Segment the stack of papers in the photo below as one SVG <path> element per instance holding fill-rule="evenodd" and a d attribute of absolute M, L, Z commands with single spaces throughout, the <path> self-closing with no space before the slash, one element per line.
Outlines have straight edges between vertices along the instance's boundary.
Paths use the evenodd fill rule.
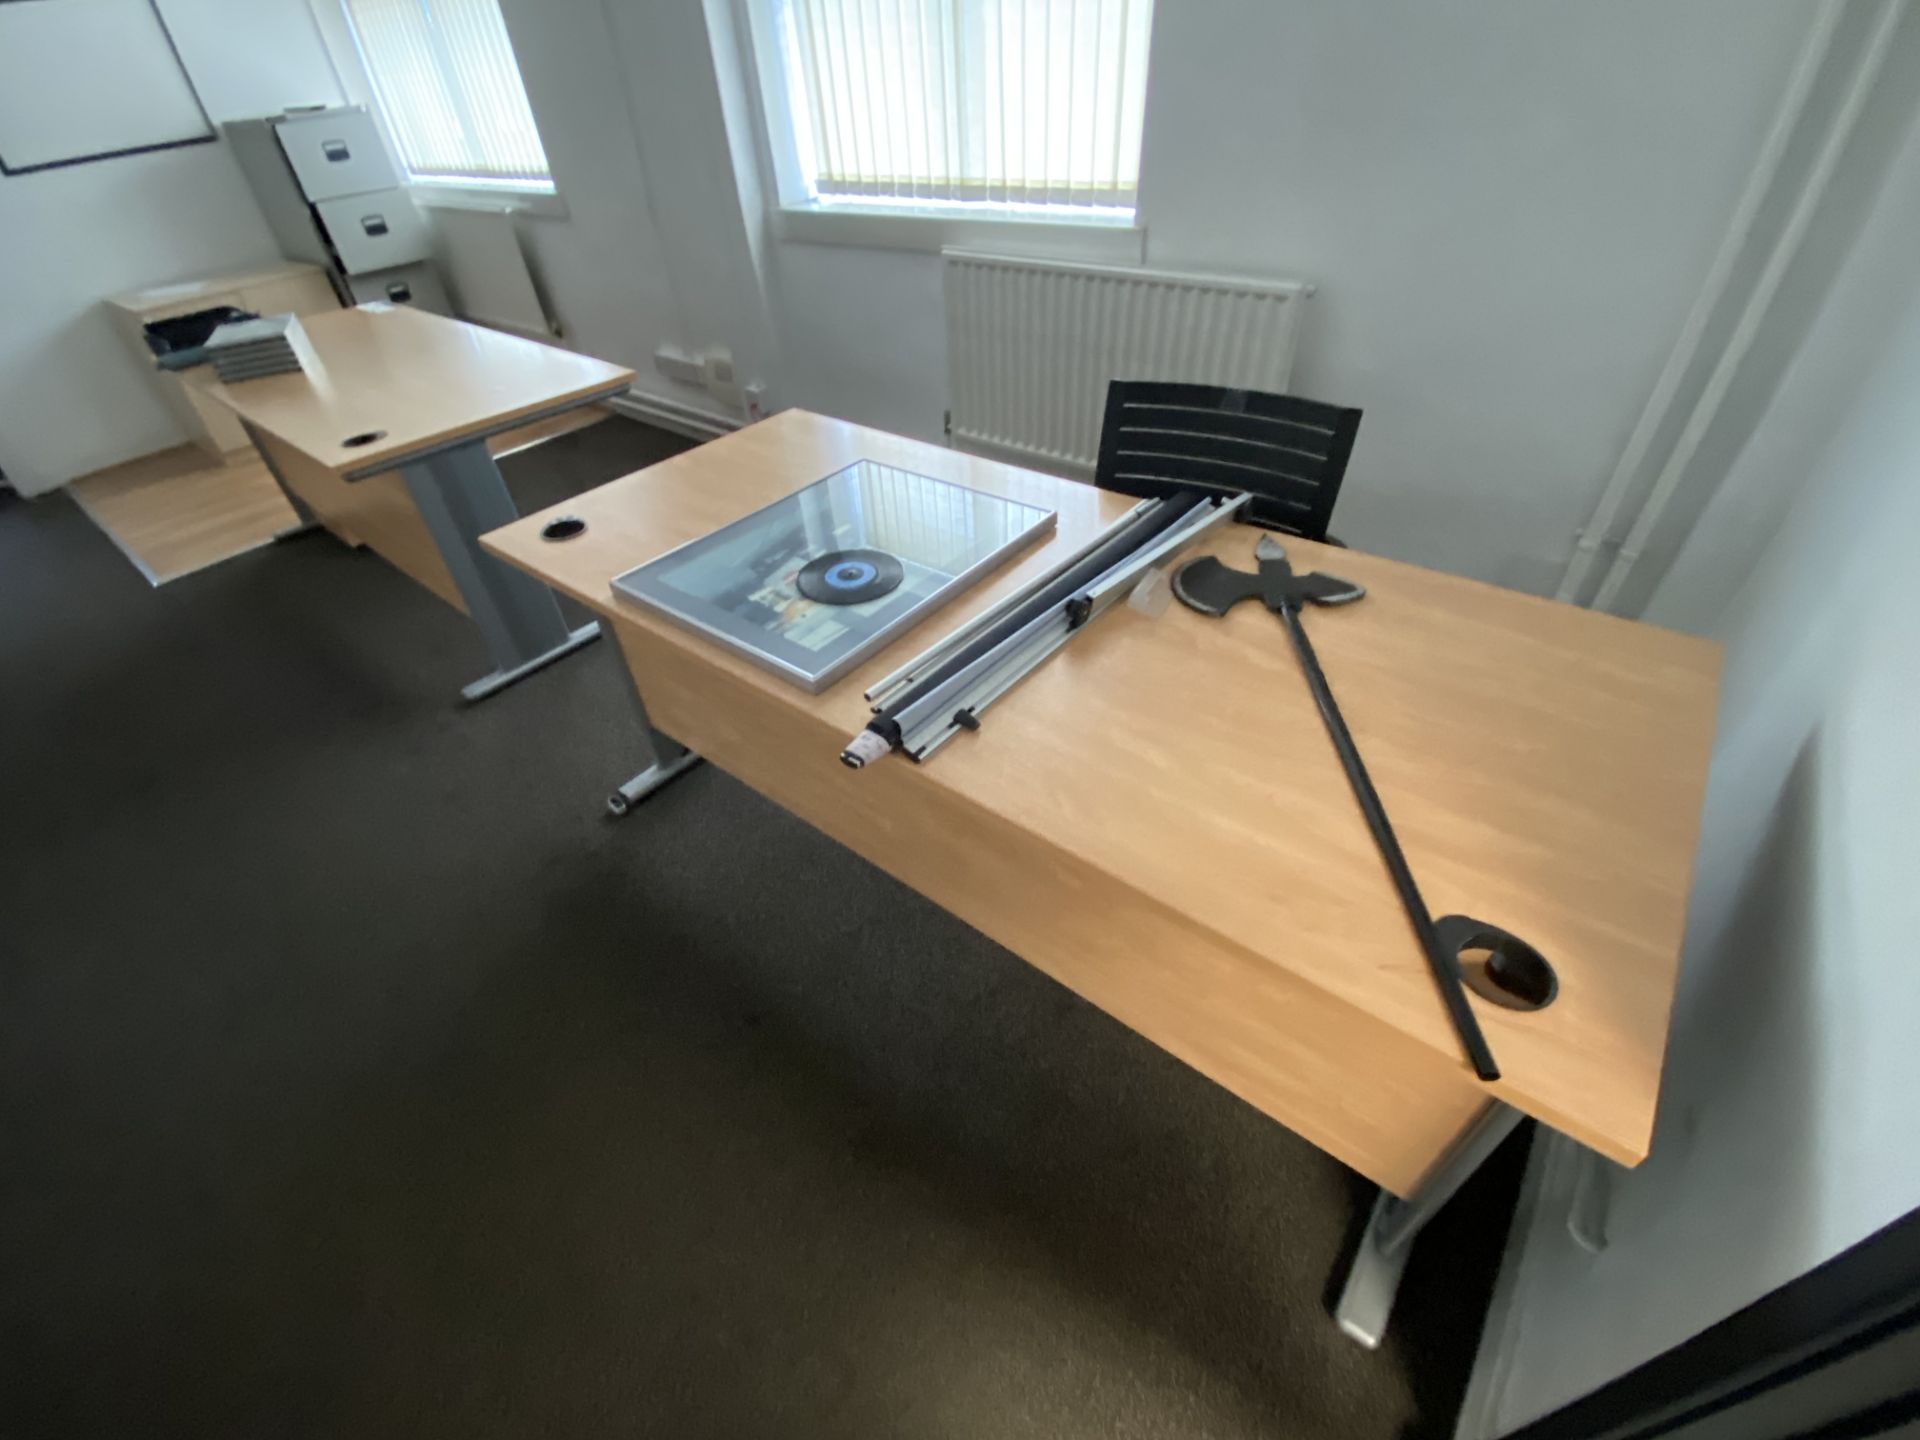
<path fill-rule="evenodd" d="M 297 318 L 292 313 L 226 323 L 215 330 L 205 343 L 205 351 L 221 381 L 229 383 L 276 374 L 315 369 L 313 351 Z"/>

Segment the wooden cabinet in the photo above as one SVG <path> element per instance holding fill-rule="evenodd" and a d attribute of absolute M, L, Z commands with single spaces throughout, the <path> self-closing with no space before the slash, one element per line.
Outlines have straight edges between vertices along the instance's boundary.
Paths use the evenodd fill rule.
<path fill-rule="evenodd" d="M 340 302 L 324 269 L 305 263 L 285 262 L 255 270 L 163 285 L 111 297 L 106 302 L 117 327 L 143 367 L 150 371 L 156 391 L 181 422 L 189 438 L 214 458 L 224 461 L 248 457 L 252 454 L 246 435 L 230 408 L 208 399 L 204 392 L 215 380 L 211 365 L 180 372 L 157 370 L 143 334 L 146 323 L 228 305 L 264 314 L 309 315 L 339 308 Z"/>

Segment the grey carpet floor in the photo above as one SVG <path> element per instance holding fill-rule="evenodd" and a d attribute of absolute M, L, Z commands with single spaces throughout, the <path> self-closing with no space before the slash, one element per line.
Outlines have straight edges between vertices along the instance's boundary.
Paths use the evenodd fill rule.
<path fill-rule="evenodd" d="M 312 534 L 151 591 L 66 498 L 0 503 L 0 1433 L 9 1436 L 1376 1437 L 1450 1434 L 1511 1204 L 1520 1150 L 1505 1151 L 1422 1239 L 1385 1349 L 1367 1354 L 1339 1336 L 1324 1310 L 1369 1192 L 1342 1167 L 722 773 L 704 766 L 620 823 L 601 815 L 602 794 L 637 764 L 616 650 L 604 643 L 471 710 L 456 695 L 485 665 L 467 622 L 379 561 Z M 528 509 L 652 461 L 683 442 L 616 420 L 509 459 L 503 468 Z"/>

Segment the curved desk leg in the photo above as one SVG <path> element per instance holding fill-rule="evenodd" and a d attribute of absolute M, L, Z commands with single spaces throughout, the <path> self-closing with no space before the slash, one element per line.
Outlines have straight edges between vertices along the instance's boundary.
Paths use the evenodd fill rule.
<path fill-rule="evenodd" d="M 1398 1287 L 1416 1235 L 1506 1138 L 1524 1116 L 1518 1110 L 1498 1101 L 1489 1103 L 1459 1135 L 1413 1194 L 1403 1199 L 1383 1191 L 1377 1197 L 1334 1313 L 1342 1331 L 1367 1348 L 1377 1348 L 1383 1339 Z"/>
<path fill-rule="evenodd" d="M 516 507 L 483 438 L 466 441 L 400 467 L 404 480 L 495 662 L 495 671 L 462 688 L 463 698 L 477 702 L 598 638 L 600 631 L 597 621 L 569 630 L 551 589 L 483 551 L 478 542 L 480 535 L 519 519 Z"/>
<path fill-rule="evenodd" d="M 653 757 L 648 766 L 610 793 L 606 802 L 609 813 L 616 817 L 624 816 L 643 800 L 699 763 L 700 757 L 653 727 L 632 672 L 627 670 L 628 688 L 649 754 Z"/>

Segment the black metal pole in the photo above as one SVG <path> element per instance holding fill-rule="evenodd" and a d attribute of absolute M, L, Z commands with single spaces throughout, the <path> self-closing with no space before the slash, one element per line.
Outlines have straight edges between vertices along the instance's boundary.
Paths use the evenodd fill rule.
<path fill-rule="evenodd" d="M 1296 600 L 1286 599 L 1278 607 L 1326 727 L 1432 971 L 1453 1024 L 1479 1079 L 1492 1082 L 1501 1076 L 1466 994 L 1458 959 L 1440 942 L 1430 913 L 1420 893 L 1379 796 L 1372 783 L 1306 633 Z"/>

